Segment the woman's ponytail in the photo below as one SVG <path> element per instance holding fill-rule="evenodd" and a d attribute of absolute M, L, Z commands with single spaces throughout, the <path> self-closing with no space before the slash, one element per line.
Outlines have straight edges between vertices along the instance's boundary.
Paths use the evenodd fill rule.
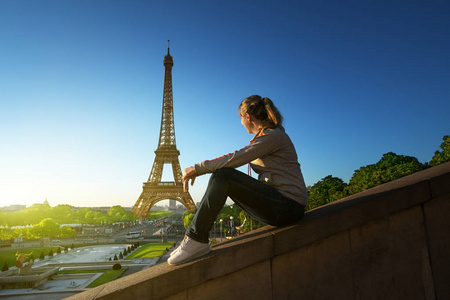
<path fill-rule="evenodd" d="M 267 97 L 262 98 L 258 95 L 252 95 L 241 102 L 239 108 L 240 112 L 243 111 L 250 114 L 262 123 L 263 128 L 273 128 L 282 127 L 283 118 L 281 114 L 270 99 Z"/>
<path fill-rule="evenodd" d="M 264 104 L 267 114 L 268 121 L 276 128 L 281 126 L 283 120 L 282 116 L 271 100 L 267 97 L 264 97 L 262 100 Z"/>

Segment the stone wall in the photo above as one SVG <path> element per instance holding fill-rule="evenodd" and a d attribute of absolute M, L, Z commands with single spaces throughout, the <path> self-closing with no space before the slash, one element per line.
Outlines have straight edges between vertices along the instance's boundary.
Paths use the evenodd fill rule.
<path fill-rule="evenodd" d="M 164 263 L 73 296 L 70 299 L 217 299 L 380 299 L 450 299 L 450 238 L 450 163 L 446 163 L 362 192 L 307 212 L 303 220 L 292 226 L 281 228 L 268 226 L 215 246 L 212 253 L 201 259 L 181 266 L 171 266 Z"/>

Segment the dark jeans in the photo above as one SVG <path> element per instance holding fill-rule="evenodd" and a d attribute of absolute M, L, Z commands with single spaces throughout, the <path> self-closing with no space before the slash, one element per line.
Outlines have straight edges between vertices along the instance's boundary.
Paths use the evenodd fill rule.
<path fill-rule="evenodd" d="M 304 213 L 304 207 L 295 201 L 284 196 L 273 187 L 234 169 L 228 168 L 224 168 L 218 170 L 211 175 L 206 191 L 189 228 L 186 234 L 193 239 L 197 241 L 207 243 L 209 240 L 209 233 L 228 196 L 240 207 L 252 217 L 266 224 L 277 226 L 284 226 L 295 222 L 301 219 Z"/>

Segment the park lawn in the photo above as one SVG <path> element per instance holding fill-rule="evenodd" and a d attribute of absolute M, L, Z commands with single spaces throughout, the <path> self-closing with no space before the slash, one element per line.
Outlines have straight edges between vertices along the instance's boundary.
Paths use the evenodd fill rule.
<path fill-rule="evenodd" d="M 8 268 L 15 266 L 16 258 L 15 254 L 17 253 L 21 253 L 28 254 L 32 253 L 33 258 L 36 259 L 40 256 L 42 252 L 43 252 L 46 257 L 49 253 L 51 249 L 55 255 L 56 254 L 59 247 L 39 247 L 37 248 L 28 248 L 4 250 L 0 251 L 0 268 L 2 268 L 6 262 Z M 27 258 L 27 261 L 29 261 L 29 258 Z"/>
<path fill-rule="evenodd" d="M 120 277 L 120 275 L 126 271 L 128 269 L 126 268 L 122 268 L 119 270 L 106 270 L 102 275 L 87 286 L 87 288 L 91 288 L 96 287 L 103 284 L 114 280 Z"/>
<path fill-rule="evenodd" d="M 128 268 L 122 268 L 119 270 L 104 269 L 90 270 L 66 270 L 58 271 L 58 274 L 70 274 L 91 273 L 103 273 L 102 275 L 87 286 L 86 288 L 92 288 L 114 280 L 120 277 L 127 269 Z"/>
<path fill-rule="evenodd" d="M 153 220 L 168 216 L 173 214 L 173 212 L 171 211 L 153 211 L 149 213 L 147 217 L 147 220 Z"/>
<path fill-rule="evenodd" d="M 150 243 L 142 246 L 124 259 L 128 260 L 132 260 L 134 258 L 150 258 L 163 256 L 166 251 L 166 247 L 168 249 L 174 244 L 172 243 Z"/>

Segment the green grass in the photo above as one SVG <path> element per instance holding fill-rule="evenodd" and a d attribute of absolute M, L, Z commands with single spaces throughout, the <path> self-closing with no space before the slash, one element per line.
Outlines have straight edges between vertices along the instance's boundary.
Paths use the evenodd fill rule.
<path fill-rule="evenodd" d="M 167 216 L 171 215 L 174 213 L 171 211 L 153 211 L 149 213 L 147 217 L 147 220 L 153 220 L 161 218 Z"/>
<path fill-rule="evenodd" d="M 0 271 L 3 266 L 5 265 L 5 261 L 9 268 L 13 266 L 15 266 L 16 258 L 15 254 L 17 253 L 21 253 L 28 254 L 32 253 L 34 259 L 40 258 L 39 257 L 42 251 L 46 257 L 50 251 L 50 249 L 52 250 L 55 255 L 59 247 L 39 247 L 37 248 L 30 248 L 12 249 L 4 250 L 0 251 Z M 28 262 L 29 258 L 27 258 Z"/>
<path fill-rule="evenodd" d="M 173 244 L 174 243 L 151 243 L 144 245 L 125 258 L 126 260 L 130 260 L 134 258 L 150 258 L 163 256 L 166 251 L 166 248 L 170 248 Z"/>
<path fill-rule="evenodd" d="M 121 276 L 127 269 L 128 268 L 122 268 L 119 270 L 106 269 L 88 270 L 66 270 L 58 271 L 58 274 L 70 274 L 91 273 L 103 273 L 103 274 L 86 287 L 88 288 L 92 288 L 103 284 L 114 280 Z"/>
<path fill-rule="evenodd" d="M 96 287 L 103 284 L 114 280 L 118 278 L 122 273 L 126 271 L 127 268 L 122 268 L 119 270 L 109 270 L 105 271 L 103 275 L 102 275 L 87 286 L 87 288 L 91 288 Z"/>
<path fill-rule="evenodd" d="M 91 269 L 87 270 L 60 270 L 59 269 L 58 274 L 73 274 L 90 273 L 100 273 L 105 272 L 110 270 L 112 269 Z"/>

